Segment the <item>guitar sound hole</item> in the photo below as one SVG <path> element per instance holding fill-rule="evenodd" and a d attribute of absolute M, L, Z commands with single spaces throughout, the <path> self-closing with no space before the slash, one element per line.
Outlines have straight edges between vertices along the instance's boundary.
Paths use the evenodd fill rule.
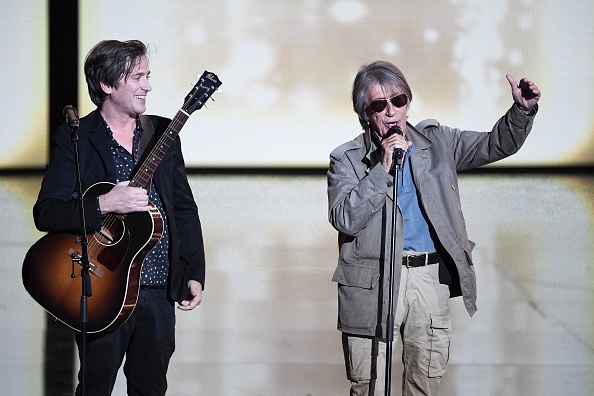
<path fill-rule="evenodd" d="M 95 233 L 94 237 L 97 242 L 105 246 L 111 246 L 119 243 L 123 238 L 126 230 L 125 225 L 120 219 L 115 220 L 111 219 L 113 220 L 108 225 L 106 221 L 102 224 L 101 230 Z"/>

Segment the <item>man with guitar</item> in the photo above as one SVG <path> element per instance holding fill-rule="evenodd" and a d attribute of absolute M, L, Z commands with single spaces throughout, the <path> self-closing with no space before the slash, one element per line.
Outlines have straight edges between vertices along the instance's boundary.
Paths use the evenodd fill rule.
<path fill-rule="evenodd" d="M 79 210 L 82 201 L 86 229 L 89 240 L 90 273 L 92 294 L 89 298 L 89 336 L 86 344 L 85 395 L 111 395 L 119 368 L 126 356 L 124 367 L 129 395 L 164 395 L 167 389 L 166 372 L 174 350 L 175 302 L 181 310 L 190 311 L 201 303 L 205 274 L 205 261 L 201 227 L 197 207 L 186 175 L 180 140 L 171 120 L 156 116 L 145 116 L 147 94 L 151 91 L 150 72 L 146 47 L 142 42 L 109 40 L 98 43 L 88 54 L 85 60 L 84 69 L 90 97 L 98 108 L 78 122 L 78 150 L 74 149 L 71 126 L 64 124 L 55 131 L 51 156 L 34 209 L 34 220 L 38 229 L 53 234 L 81 234 Z M 52 272 L 56 277 L 49 282 L 64 282 L 59 291 L 80 283 L 64 280 L 68 275 L 57 275 L 64 266 L 75 275 L 76 264 L 68 256 L 76 256 L 76 247 L 58 255 L 68 261 Z M 94 326 L 94 316 L 117 307 L 115 315 L 103 324 Z M 79 160 L 82 200 L 77 193 L 77 152 Z M 76 329 L 73 325 L 46 306 L 50 313 Z M 80 333 L 75 332 L 79 352 L 81 347 Z M 115 302 L 108 294 L 125 296 Z M 177 114 L 186 119 L 191 109 Z M 30 293 L 41 288 L 28 286 Z M 114 277 L 121 272 L 123 280 Z M 146 155 L 155 145 L 159 147 Z M 157 164 L 150 163 L 158 156 Z M 81 394 L 80 383 L 76 393 Z"/>

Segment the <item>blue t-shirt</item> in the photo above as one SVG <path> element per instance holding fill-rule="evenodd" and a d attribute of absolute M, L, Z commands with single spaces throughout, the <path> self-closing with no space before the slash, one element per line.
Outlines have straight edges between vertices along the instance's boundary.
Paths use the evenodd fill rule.
<path fill-rule="evenodd" d="M 428 224 L 420 208 L 418 195 L 413 180 L 411 165 L 407 158 L 415 148 L 414 143 L 408 150 L 403 162 L 402 168 L 398 170 L 397 178 L 398 188 L 397 193 L 398 199 L 398 203 L 402 213 L 404 222 L 404 251 L 427 252 L 434 251 L 435 249 L 429 230 Z"/>

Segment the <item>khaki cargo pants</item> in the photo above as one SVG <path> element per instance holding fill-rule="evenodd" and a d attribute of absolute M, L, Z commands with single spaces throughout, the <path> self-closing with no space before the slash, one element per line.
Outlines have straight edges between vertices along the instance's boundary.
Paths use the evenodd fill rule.
<path fill-rule="evenodd" d="M 401 280 L 396 310 L 393 348 L 399 337 L 402 342 L 403 354 L 402 359 L 404 367 L 402 396 L 436 395 L 439 383 L 446 370 L 449 357 L 451 323 L 449 309 L 449 286 L 439 283 L 438 264 L 433 264 L 422 267 L 412 268 L 402 267 Z M 353 335 L 343 333 L 343 343 L 347 376 L 351 383 L 350 396 L 370 396 L 370 388 L 373 338 Z M 374 396 L 384 396 L 385 384 L 385 353 L 386 343 L 380 341 L 378 350 L 377 373 Z M 397 357 L 393 355 L 392 362 L 396 361 Z M 393 374 L 391 384 L 395 383 Z"/>

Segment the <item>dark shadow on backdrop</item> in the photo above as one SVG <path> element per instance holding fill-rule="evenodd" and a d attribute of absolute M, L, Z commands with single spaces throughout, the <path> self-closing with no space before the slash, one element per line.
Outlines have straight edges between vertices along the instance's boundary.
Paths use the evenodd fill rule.
<path fill-rule="evenodd" d="M 66 121 L 62 111 L 67 104 L 77 107 L 78 89 L 78 0 L 67 0 L 53 1 L 49 0 L 48 2 L 49 12 L 49 123 L 47 136 L 51 146 L 51 140 L 54 129 Z M 44 396 L 51 396 L 72 395 L 74 387 L 73 381 L 75 373 L 75 346 L 73 334 L 73 330 L 55 319 L 50 314 L 46 314 L 46 323 L 44 359 Z"/>

